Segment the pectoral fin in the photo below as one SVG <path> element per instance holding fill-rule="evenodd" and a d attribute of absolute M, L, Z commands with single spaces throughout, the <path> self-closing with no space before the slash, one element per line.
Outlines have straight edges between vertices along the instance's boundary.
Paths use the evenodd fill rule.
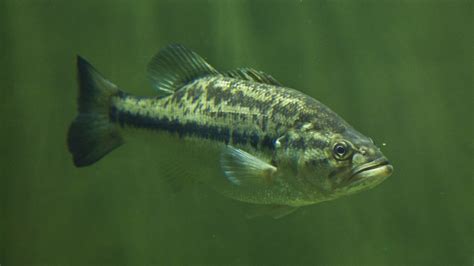
<path fill-rule="evenodd" d="M 227 179 L 233 184 L 239 186 L 269 185 L 273 182 L 273 178 L 277 168 L 270 164 L 242 150 L 229 146 L 227 146 L 223 152 L 221 158 L 221 167 Z"/>

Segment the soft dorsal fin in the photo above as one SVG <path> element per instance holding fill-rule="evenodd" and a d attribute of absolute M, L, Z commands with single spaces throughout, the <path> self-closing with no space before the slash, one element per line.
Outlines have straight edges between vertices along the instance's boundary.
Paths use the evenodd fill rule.
<path fill-rule="evenodd" d="M 267 84 L 279 86 L 283 85 L 270 75 L 261 71 L 256 70 L 251 68 L 239 68 L 237 69 L 224 72 L 221 73 L 223 76 L 228 77 L 239 79 L 247 80 Z"/>
<path fill-rule="evenodd" d="M 214 68 L 207 63 L 204 59 L 194 52 L 179 44 L 171 44 L 158 52 L 151 60 L 147 68 L 149 76 L 152 81 L 154 89 L 161 93 L 165 93 L 169 94 L 173 93 L 184 85 L 200 77 L 219 74 Z"/>

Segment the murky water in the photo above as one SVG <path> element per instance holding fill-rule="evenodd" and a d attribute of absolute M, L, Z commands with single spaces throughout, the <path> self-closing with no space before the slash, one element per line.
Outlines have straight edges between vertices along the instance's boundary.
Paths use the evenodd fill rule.
<path fill-rule="evenodd" d="M 472 118 L 473 66 L 472 1 L 363 1 L 259 1 L 114 1 L 2 0 L 0 4 L 0 70 L 1 161 L 0 265 L 16 265 L 26 263 L 86 263 L 182 265 L 195 264 L 266 265 L 472 265 L 473 257 L 473 125 Z M 223 196 L 200 184 L 177 186 L 169 169 L 174 164 L 196 174 L 206 154 L 185 160 L 186 146 L 149 134 L 139 134 L 95 165 L 82 169 L 74 168 L 65 143 L 66 131 L 76 112 L 75 54 L 80 54 L 88 59 L 106 76 L 128 91 L 143 95 L 153 95 L 144 70 L 149 59 L 160 48 L 178 41 L 200 53 L 219 70 L 247 66 L 270 73 L 285 85 L 301 90 L 331 107 L 361 132 L 386 145 L 382 149 L 394 166 L 396 173 L 375 189 L 352 196 L 304 208 L 283 219 L 261 218 L 245 219 L 246 206 Z M 177 171 L 173 176 L 183 180 L 184 171 Z"/>

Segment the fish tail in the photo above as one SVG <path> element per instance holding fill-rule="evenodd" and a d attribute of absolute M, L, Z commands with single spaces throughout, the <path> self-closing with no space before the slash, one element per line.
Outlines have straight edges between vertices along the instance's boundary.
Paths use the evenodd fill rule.
<path fill-rule="evenodd" d="M 78 109 L 79 113 L 75 119 L 71 124 L 68 132 L 67 141 L 69 150 L 73 156 L 74 163 L 77 167 L 81 167 L 91 165 L 122 144 L 123 140 L 116 125 L 111 122 L 109 117 L 109 113 L 112 97 L 121 93 L 117 86 L 106 79 L 84 59 L 78 55 L 77 60 L 78 81 L 79 86 Z"/>

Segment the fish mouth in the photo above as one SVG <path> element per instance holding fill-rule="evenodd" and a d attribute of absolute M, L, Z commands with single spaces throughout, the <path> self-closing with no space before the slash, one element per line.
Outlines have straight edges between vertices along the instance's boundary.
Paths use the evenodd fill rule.
<path fill-rule="evenodd" d="M 353 181 L 361 181 L 368 178 L 383 179 L 391 175 L 393 171 L 393 167 L 386 158 L 383 157 L 370 162 L 357 167 L 352 170 L 350 180 Z"/>

